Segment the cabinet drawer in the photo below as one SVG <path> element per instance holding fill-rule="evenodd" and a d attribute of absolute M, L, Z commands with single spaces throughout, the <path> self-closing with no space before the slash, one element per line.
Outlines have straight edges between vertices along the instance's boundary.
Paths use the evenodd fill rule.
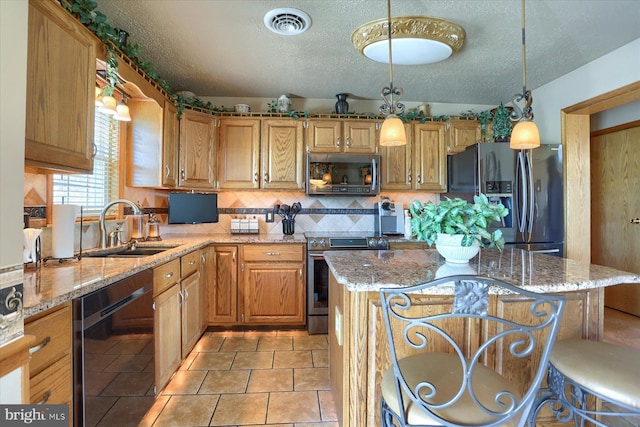
<path fill-rule="evenodd" d="M 300 244 L 246 244 L 243 249 L 244 251 L 243 258 L 245 262 L 256 261 L 304 261 L 304 246 Z"/>
<path fill-rule="evenodd" d="M 32 404 L 40 403 L 46 400 L 46 404 L 67 404 L 71 402 L 72 396 L 72 378 L 71 369 L 72 363 L 70 355 L 67 355 L 31 378 L 30 383 L 30 399 Z"/>
<path fill-rule="evenodd" d="M 180 281 L 180 259 L 176 259 L 154 269 L 154 296 L 158 295 L 168 288 L 172 285 Z"/>
<path fill-rule="evenodd" d="M 181 277 L 185 278 L 190 275 L 196 271 L 200 268 L 200 251 L 195 251 L 181 257 Z"/>
<path fill-rule="evenodd" d="M 41 349 L 32 354 L 31 360 L 29 365 L 31 378 L 37 375 L 54 362 L 62 357 L 66 354 L 70 354 L 71 348 L 71 327 L 72 323 L 70 302 L 60 308 L 56 308 L 41 314 L 25 322 L 24 330 L 26 335 L 32 335 L 36 337 L 36 346 L 46 342 Z"/>

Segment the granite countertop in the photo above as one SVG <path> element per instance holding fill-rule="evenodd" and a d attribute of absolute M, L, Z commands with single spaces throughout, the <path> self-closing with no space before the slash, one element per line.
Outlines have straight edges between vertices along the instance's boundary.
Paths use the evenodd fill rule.
<path fill-rule="evenodd" d="M 339 283 L 347 287 L 348 291 L 376 291 L 384 287 L 401 287 L 419 284 L 441 277 L 458 274 L 474 274 L 496 278 L 534 292 L 565 292 L 596 288 L 625 283 L 640 283 L 640 275 L 578 261 L 525 251 L 520 249 L 508 248 L 500 252 L 496 249 L 482 249 L 479 254 L 466 265 L 447 264 L 434 248 L 426 250 L 421 249 L 376 251 L 329 251 L 324 253 L 327 264 Z M 439 288 L 428 291 L 434 294 L 450 294 L 452 289 Z"/>
<path fill-rule="evenodd" d="M 239 244 L 262 243 L 276 244 L 289 243 L 306 243 L 305 237 L 301 234 L 286 236 L 275 234 L 211 234 L 206 236 L 188 235 L 168 235 L 158 242 L 142 242 L 137 247 L 151 246 L 156 247 L 165 246 L 170 248 L 154 255 L 137 258 L 120 258 L 82 257 L 81 260 L 74 259 L 63 262 L 52 260 L 42 263 L 38 268 L 28 268 L 24 270 L 23 284 L 23 298 L 24 316 L 28 317 L 78 297 L 85 295 L 140 271 L 157 266 L 197 249 L 213 244 Z M 99 250 L 87 250 L 86 254 Z"/>

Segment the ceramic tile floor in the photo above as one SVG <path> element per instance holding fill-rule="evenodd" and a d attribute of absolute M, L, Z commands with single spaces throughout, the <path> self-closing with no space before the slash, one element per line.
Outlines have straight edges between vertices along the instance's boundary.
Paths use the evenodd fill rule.
<path fill-rule="evenodd" d="M 338 427 L 334 404 L 330 391 L 328 367 L 328 344 L 326 335 L 309 335 L 304 331 L 275 331 L 271 332 L 208 332 L 204 334 L 169 383 L 157 398 L 153 407 L 140 425 L 152 427 L 187 426 L 221 426 Z"/>

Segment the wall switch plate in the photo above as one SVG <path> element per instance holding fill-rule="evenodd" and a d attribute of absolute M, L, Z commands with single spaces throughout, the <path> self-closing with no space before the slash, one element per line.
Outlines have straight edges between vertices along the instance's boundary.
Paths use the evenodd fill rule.
<path fill-rule="evenodd" d="M 273 211 L 267 211 L 265 214 L 265 221 L 266 223 L 270 223 L 274 222 L 274 215 Z"/>

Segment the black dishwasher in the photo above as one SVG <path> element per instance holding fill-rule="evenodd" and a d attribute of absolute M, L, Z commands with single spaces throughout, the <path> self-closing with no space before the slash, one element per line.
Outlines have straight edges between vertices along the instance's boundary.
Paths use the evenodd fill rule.
<path fill-rule="evenodd" d="M 86 427 L 99 425 L 137 426 L 153 403 L 155 398 L 154 375 L 154 347 L 153 272 L 149 268 L 77 299 L 73 303 L 74 329 L 74 425 Z"/>

